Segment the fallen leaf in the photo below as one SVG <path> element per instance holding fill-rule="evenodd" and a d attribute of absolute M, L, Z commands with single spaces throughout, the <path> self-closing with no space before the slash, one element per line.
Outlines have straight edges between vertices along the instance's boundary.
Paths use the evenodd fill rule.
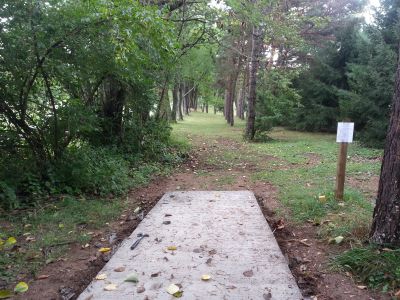
<path fill-rule="evenodd" d="M 358 286 L 356 287 L 363 290 L 368 288 L 367 287 L 367 286 L 362 285 L 360 285 Z"/>
<path fill-rule="evenodd" d="M 207 274 L 201 276 L 201 280 L 206 281 L 210 280 L 211 278 L 211 276 Z"/>
<path fill-rule="evenodd" d="M 395 250 L 388 248 L 383 248 L 382 251 L 387 252 L 392 252 Z"/>
<path fill-rule="evenodd" d="M 14 292 L 18 293 L 22 293 L 26 292 L 29 288 L 28 284 L 24 282 L 20 282 L 15 286 L 14 291 Z"/>
<path fill-rule="evenodd" d="M 334 238 L 334 239 L 336 243 L 336 244 L 340 244 L 343 240 L 344 239 L 343 236 L 338 236 Z"/>
<path fill-rule="evenodd" d="M 97 280 L 103 280 L 107 279 L 107 274 L 105 273 L 103 273 L 98 275 L 94 278 Z"/>
<path fill-rule="evenodd" d="M 140 211 L 140 207 L 137 207 L 134 211 L 134 213 L 138 213 Z"/>
<path fill-rule="evenodd" d="M 27 236 L 26 239 L 27 242 L 35 242 L 36 241 L 35 237 L 29 236 Z"/>
<path fill-rule="evenodd" d="M 159 272 L 151 274 L 151 277 L 158 277 L 161 273 L 162 272 Z"/>
<path fill-rule="evenodd" d="M 252 270 L 248 270 L 248 271 L 243 272 L 243 275 L 246 277 L 252 277 L 253 275 L 253 271 Z"/>
<path fill-rule="evenodd" d="M 64 224 L 61 223 L 57 226 L 60 228 L 64 228 Z"/>
<path fill-rule="evenodd" d="M 103 247 L 99 249 L 99 252 L 103 253 L 107 253 L 107 252 L 111 251 L 111 248 Z"/>
<path fill-rule="evenodd" d="M 167 249 L 168 250 L 174 251 L 178 249 L 177 248 L 176 246 L 168 246 Z"/>
<path fill-rule="evenodd" d="M 179 291 L 173 294 L 173 296 L 177 298 L 179 298 L 183 296 L 183 291 Z"/>
<path fill-rule="evenodd" d="M 13 245 L 17 243 L 17 241 L 15 237 L 10 237 L 5 241 L 4 246 L 4 247 L 9 248 L 13 246 Z"/>
<path fill-rule="evenodd" d="M 166 290 L 169 294 L 173 295 L 178 292 L 179 292 L 179 287 L 177 285 L 173 284 L 172 284 L 168 286 Z"/>
<path fill-rule="evenodd" d="M 280 230 L 285 228 L 284 221 L 281 219 L 277 221 L 275 225 L 276 229 Z"/>
<path fill-rule="evenodd" d="M 139 281 L 137 275 L 135 274 L 131 274 L 123 281 L 127 282 L 131 282 L 136 283 Z"/>
<path fill-rule="evenodd" d="M 326 196 L 324 195 L 320 195 L 318 198 L 320 202 L 325 202 L 326 200 Z"/>
<path fill-rule="evenodd" d="M 217 254 L 217 251 L 214 249 L 210 250 L 208 253 L 210 254 L 208 255 L 213 255 Z"/>
<path fill-rule="evenodd" d="M 39 280 L 41 280 L 46 279 L 50 277 L 50 275 L 40 275 L 36 278 Z"/>
<path fill-rule="evenodd" d="M 13 296 L 12 292 L 9 290 L 0 290 L 0 299 L 4 299 L 9 298 Z"/>
<path fill-rule="evenodd" d="M 115 284 L 110 284 L 104 287 L 105 292 L 106 291 L 112 291 L 117 289 L 117 285 Z"/>
<path fill-rule="evenodd" d="M 116 272 L 121 272 L 125 271 L 125 267 L 118 267 L 113 270 Z"/>

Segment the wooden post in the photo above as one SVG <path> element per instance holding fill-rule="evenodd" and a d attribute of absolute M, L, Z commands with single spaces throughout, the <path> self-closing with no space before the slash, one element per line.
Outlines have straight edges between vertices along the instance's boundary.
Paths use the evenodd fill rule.
<path fill-rule="evenodd" d="M 343 200 L 344 192 L 345 175 L 346 167 L 347 153 L 348 143 L 344 142 L 341 142 L 339 148 L 339 154 L 337 168 L 336 185 L 335 194 L 335 198 L 338 200 Z"/>

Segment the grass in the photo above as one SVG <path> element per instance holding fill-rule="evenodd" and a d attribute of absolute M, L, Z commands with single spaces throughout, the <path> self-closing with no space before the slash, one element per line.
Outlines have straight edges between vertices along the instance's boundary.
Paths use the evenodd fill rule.
<path fill-rule="evenodd" d="M 291 218 L 295 221 L 310 221 L 323 224 L 320 228 L 321 237 L 328 239 L 340 235 L 354 241 L 362 241 L 366 239 L 372 214 L 372 204 L 371 199 L 366 199 L 362 192 L 355 187 L 347 186 L 345 190 L 345 198 L 343 203 L 338 203 L 334 198 L 333 194 L 334 190 L 338 148 L 333 135 L 304 133 L 295 132 L 279 129 L 271 132 L 270 136 L 273 138 L 273 142 L 261 144 L 252 144 L 251 147 L 255 148 L 261 153 L 272 155 L 285 163 L 277 167 L 271 164 L 272 169 L 254 174 L 252 179 L 259 180 L 266 180 L 279 187 L 279 197 L 283 204 L 289 208 Z M 368 178 L 374 175 L 378 175 L 380 166 L 379 161 L 369 159 L 381 155 L 381 150 L 364 148 L 355 142 L 349 146 L 349 159 L 347 167 L 347 176 L 363 175 Z M 326 197 L 326 201 L 318 201 L 321 195 Z M 357 161 L 352 160 L 353 155 L 357 157 Z"/>
<path fill-rule="evenodd" d="M 45 265 L 55 261 L 65 255 L 71 244 L 76 243 L 84 245 L 92 239 L 92 231 L 100 229 L 107 234 L 110 230 L 107 224 L 116 220 L 123 210 L 136 207 L 135 203 L 128 200 L 125 196 L 104 198 L 97 197 L 71 196 L 66 195 L 60 199 L 47 200 L 39 203 L 33 208 L 14 211 L 0 215 L 0 285 L 13 283 L 17 280 L 36 276 L 37 272 Z M 171 164 L 148 163 L 131 170 L 131 185 L 136 187 L 148 184 L 154 175 L 169 174 L 172 170 Z M 1 247 L 1 243 L 11 237 L 15 237 L 17 242 L 12 250 Z M 189 147 L 186 141 L 173 140 L 174 145 L 185 152 Z"/>
<path fill-rule="evenodd" d="M 235 125 L 232 127 L 228 126 L 224 120 L 223 116 L 219 113 L 215 115 L 211 113 L 207 114 L 192 112 L 190 117 L 185 117 L 185 120 L 173 125 L 174 130 L 173 134 L 178 137 L 196 135 L 206 137 L 208 141 L 210 137 L 211 138 L 215 138 L 219 137 L 230 138 L 239 142 L 242 138 L 243 130 L 245 125 L 245 121 L 235 119 Z"/>
<path fill-rule="evenodd" d="M 80 243 L 82 246 L 91 240 L 90 231 L 106 227 L 108 222 L 115 219 L 120 213 L 125 205 L 125 201 L 121 199 L 106 200 L 65 197 L 65 198 L 50 205 L 8 215 L 1 218 L 2 229 L 0 233 L 0 237 L 4 240 L 11 236 L 16 238 L 18 249 L 15 251 L 7 251 L 3 249 L 0 253 L 0 279 L 9 282 L 13 281 L 17 277 L 22 277 L 25 275 L 31 275 L 35 276 L 40 267 L 53 261 L 64 255 L 70 243 Z"/>
<path fill-rule="evenodd" d="M 351 249 L 336 257 L 332 263 L 334 267 L 341 269 L 343 271 L 347 271 L 356 274 L 356 279 L 368 285 L 369 288 L 378 289 L 384 292 L 391 291 L 389 290 L 396 291 L 400 289 L 400 249 L 379 248 L 372 245 L 371 246 L 359 248 Z"/>
<path fill-rule="evenodd" d="M 338 148 L 334 135 L 330 134 L 297 132 L 275 127 L 269 134 L 272 140 L 261 143 L 247 143 L 242 141 L 243 122 L 239 122 L 234 128 L 229 127 L 221 116 L 194 113 L 188 118 L 174 127 L 174 135 L 187 136 L 209 143 L 218 138 L 230 139 L 241 144 L 240 150 L 231 149 L 211 154 L 207 161 L 219 167 L 230 168 L 237 161 L 257 163 L 259 167 L 252 175 L 252 181 L 267 181 L 278 187 L 279 192 L 278 197 L 284 208 L 277 212 L 292 222 L 298 223 L 311 222 L 318 226 L 319 237 L 327 242 L 336 236 L 344 236 L 343 244 L 356 248 L 340 255 L 333 263 L 336 267 L 353 273 L 358 280 L 365 282 L 369 287 L 382 289 L 383 291 L 398 289 L 400 278 L 400 250 L 390 251 L 382 251 L 372 247 L 363 247 L 367 239 L 372 217 L 374 195 L 363 190 L 359 186 L 346 184 L 344 201 L 340 203 L 334 199 L 334 194 Z M 347 178 L 362 178 L 368 180 L 379 175 L 382 150 L 367 148 L 355 141 L 348 147 Z M 222 178 L 223 183 L 230 184 L 232 178 Z M 325 195 L 325 201 L 318 200 L 321 195 Z"/>

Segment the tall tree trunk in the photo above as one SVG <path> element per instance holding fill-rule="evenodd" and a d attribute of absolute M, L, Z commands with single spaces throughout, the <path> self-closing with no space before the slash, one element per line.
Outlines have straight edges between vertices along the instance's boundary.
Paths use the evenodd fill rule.
<path fill-rule="evenodd" d="M 255 133 L 255 111 L 256 99 L 257 77 L 257 73 L 259 65 L 259 58 L 262 50 L 263 40 L 260 28 L 253 25 L 252 38 L 251 61 L 249 79 L 249 84 L 248 107 L 248 114 L 246 127 L 246 131 L 245 135 L 248 140 L 253 140 Z"/>
<path fill-rule="evenodd" d="M 377 198 L 373 216 L 373 221 L 370 234 L 371 241 L 380 244 L 390 244 L 400 246 L 400 58 L 399 57 L 395 84 L 395 91 L 390 122 L 387 135 L 380 178 Z M 400 45 L 399 46 L 399 56 L 400 57 Z"/>
<path fill-rule="evenodd" d="M 244 109 L 246 96 L 247 86 L 248 71 L 248 67 L 246 67 L 245 72 L 244 70 L 243 77 L 242 86 L 239 93 L 238 102 L 238 108 L 237 115 L 240 119 L 244 120 Z"/>
<path fill-rule="evenodd" d="M 190 109 L 190 91 L 191 91 L 189 87 L 190 87 L 186 82 L 184 85 L 184 97 L 183 95 L 185 106 L 185 114 L 188 115 L 189 115 Z"/>
<path fill-rule="evenodd" d="M 183 98 L 183 88 L 181 83 L 179 86 L 179 101 L 178 105 L 179 115 L 179 119 L 182 120 L 183 120 L 183 111 L 182 111 L 184 103 Z"/>
<path fill-rule="evenodd" d="M 226 121 L 227 120 L 228 122 L 228 89 L 226 86 L 225 90 L 224 99 L 224 109 L 223 113 Z"/>
<path fill-rule="evenodd" d="M 173 91 L 172 89 L 173 100 L 173 104 L 171 114 L 171 120 L 174 122 L 178 121 L 177 120 L 177 113 L 179 101 L 178 92 L 179 89 L 178 84 L 174 84 Z"/>

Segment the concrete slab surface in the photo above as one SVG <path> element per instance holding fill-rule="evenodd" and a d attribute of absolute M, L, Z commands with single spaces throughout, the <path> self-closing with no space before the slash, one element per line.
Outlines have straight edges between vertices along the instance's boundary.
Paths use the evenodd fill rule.
<path fill-rule="evenodd" d="M 106 274 L 107 278 L 103 280 L 94 280 L 80 296 L 79 300 L 96 299 L 175 299 L 175 297 L 167 293 L 166 288 L 172 284 L 178 285 L 183 292 L 182 299 L 280 299 L 302 299 L 300 291 L 290 271 L 270 228 L 261 211 L 253 193 L 248 191 L 220 192 L 179 192 L 166 193 L 148 214 L 128 239 L 123 242 L 120 247 L 99 274 Z M 138 233 L 149 234 L 134 250 L 130 250 L 131 245 L 136 241 Z M 132 273 L 137 274 L 139 282 L 135 283 L 123 281 Z M 103 288 L 114 283 L 117 289 L 108 292 Z M 202 281 L 201 277 L 206 274 L 212 277 L 207 281 Z M 125 267 L 124 272 L 115 272 L 115 268 Z M 171 246 L 175 246 L 177 250 L 166 250 Z"/>

